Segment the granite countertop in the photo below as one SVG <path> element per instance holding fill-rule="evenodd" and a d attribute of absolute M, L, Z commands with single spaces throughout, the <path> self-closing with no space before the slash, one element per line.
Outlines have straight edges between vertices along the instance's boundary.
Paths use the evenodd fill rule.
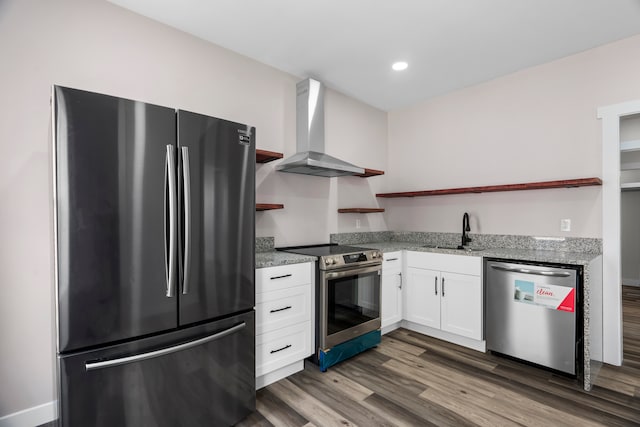
<path fill-rule="evenodd" d="M 291 264 L 311 262 L 315 262 L 317 259 L 316 257 L 303 255 L 295 254 L 273 250 L 270 251 L 256 252 L 255 256 L 256 268 L 261 268 L 277 266 Z"/>
<path fill-rule="evenodd" d="M 376 249 L 385 252 L 392 252 L 404 250 L 481 257 L 499 258 L 524 261 L 556 263 L 574 265 L 585 265 L 600 255 L 596 253 L 559 251 L 555 250 L 545 250 L 502 248 L 494 248 L 467 250 L 462 250 L 425 247 L 425 243 L 386 241 L 384 242 L 376 242 L 358 243 L 357 247 Z M 261 252 L 256 252 L 256 268 L 260 268 L 299 263 L 316 262 L 316 257 L 272 250 Z"/>
<path fill-rule="evenodd" d="M 571 252 L 552 250 L 516 249 L 510 248 L 490 248 L 479 250 L 475 249 L 470 251 L 462 250 L 426 247 L 424 243 L 388 241 L 386 242 L 378 242 L 358 243 L 357 246 L 361 247 L 381 250 L 383 252 L 391 252 L 404 250 L 437 253 L 463 255 L 464 256 L 489 257 L 538 262 L 548 262 L 575 265 L 585 265 L 600 255 L 596 253 Z"/>

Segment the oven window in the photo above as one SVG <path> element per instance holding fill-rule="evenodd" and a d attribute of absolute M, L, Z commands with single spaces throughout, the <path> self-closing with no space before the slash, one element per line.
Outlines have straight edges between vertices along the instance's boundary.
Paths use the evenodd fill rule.
<path fill-rule="evenodd" d="M 327 317 L 327 335 L 331 335 L 380 317 L 380 276 L 378 271 L 328 280 Z"/>

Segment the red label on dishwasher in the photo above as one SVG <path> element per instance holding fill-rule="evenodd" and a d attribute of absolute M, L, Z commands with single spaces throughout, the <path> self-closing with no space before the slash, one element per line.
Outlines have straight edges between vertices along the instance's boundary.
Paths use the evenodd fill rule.
<path fill-rule="evenodd" d="M 514 294 L 514 301 L 541 306 L 562 311 L 571 312 L 575 312 L 575 288 L 563 286 L 559 286 L 545 283 L 541 284 L 533 282 L 520 280 L 515 280 L 514 285 L 515 289 Z"/>
<path fill-rule="evenodd" d="M 568 288 L 571 290 L 557 308 L 559 310 L 570 312 L 574 312 L 575 310 L 575 289 L 573 288 Z"/>

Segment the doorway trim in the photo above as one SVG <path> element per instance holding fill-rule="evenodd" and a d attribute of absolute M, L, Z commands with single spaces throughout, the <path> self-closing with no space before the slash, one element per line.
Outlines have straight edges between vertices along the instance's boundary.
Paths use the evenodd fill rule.
<path fill-rule="evenodd" d="M 602 301 L 603 323 L 603 362 L 615 365 L 621 365 L 623 352 L 622 346 L 623 338 L 622 328 L 621 283 L 621 212 L 620 203 L 621 199 L 620 190 L 620 118 L 640 113 L 640 100 L 637 100 L 598 108 L 597 117 L 602 120 L 602 178 L 603 182 L 602 195 L 602 221 L 603 280 Z"/>

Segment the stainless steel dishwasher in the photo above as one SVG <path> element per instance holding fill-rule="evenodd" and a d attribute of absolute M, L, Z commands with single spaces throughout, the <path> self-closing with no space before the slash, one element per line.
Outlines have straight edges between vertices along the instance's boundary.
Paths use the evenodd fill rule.
<path fill-rule="evenodd" d="M 548 264 L 488 258 L 485 262 L 485 335 L 488 350 L 560 371 L 573 376 L 580 376 L 582 372 L 582 350 L 583 346 L 582 315 L 582 267 L 557 264 Z"/>

